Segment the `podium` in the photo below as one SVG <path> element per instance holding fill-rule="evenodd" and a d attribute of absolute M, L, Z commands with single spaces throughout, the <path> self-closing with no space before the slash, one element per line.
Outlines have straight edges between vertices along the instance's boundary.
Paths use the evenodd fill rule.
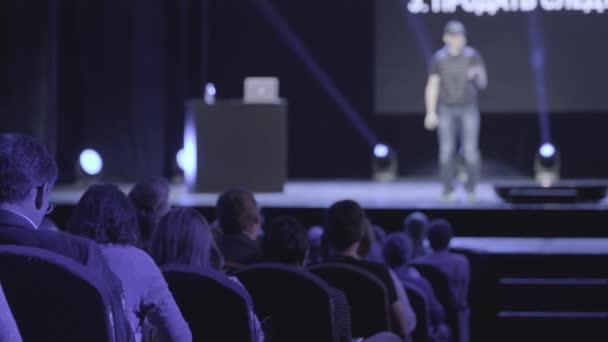
<path fill-rule="evenodd" d="M 210 193 L 221 192 L 227 189 L 236 187 L 255 192 L 282 192 L 287 178 L 287 102 L 263 104 L 246 104 L 241 100 L 229 100 L 217 101 L 213 104 L 208 104 L 199 99 L 187 100 L 186 107 L 185 148 L 189 150 L 196 156 L 195 168 L 190 176 L 186 173 L 186 179 L 191 191 Z"/>

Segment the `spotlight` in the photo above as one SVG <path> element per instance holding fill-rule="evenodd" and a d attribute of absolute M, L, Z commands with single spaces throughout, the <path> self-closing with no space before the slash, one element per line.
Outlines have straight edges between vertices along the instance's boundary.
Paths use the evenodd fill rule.
<path fill-rule="evenodd" d="M 182 172 L 185 170 L 185 165 L 186 161 L 185 160 L 185 153 L 184 148 L 182 148 L 177 152 L 176 157 L 176 162 L 179 168 Z"/>
<path fill-rule="evenodd" d="M 550 143 L 544 143 L 538 150 L 535 157 L 534 162 L 535 177 L 537 182 L 538 182 L 544 187 L 549 187 L 559 180 L 560 176 L 561 159 L 559 153 L 555 147 L 555 146 Z"/>
<path fill-rule="evenodd" d="M 398 166 L 398 162 L 397 155 L 393 149 L 387 145 L 381 143 L 374 145 L 372 163 L 373 179 L 377 181 L 394 181 L 397 177 Z"/>
<path fill-rule="evenodd" d="M 80 153 L 79 160 L 81 170 L 86 174 L 90 176 L 96 176 L 100 174 L 103 168 L 103 161 L 99 153 L 93 149 L 85 149 Z"/>

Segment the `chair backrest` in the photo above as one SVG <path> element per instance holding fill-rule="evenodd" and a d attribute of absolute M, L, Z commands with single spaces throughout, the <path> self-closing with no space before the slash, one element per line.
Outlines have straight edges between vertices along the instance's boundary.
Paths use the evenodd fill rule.
<path fill-rule="evenodd" d="M 244 288 L 220 272 L 183 265 L 168 265 L 161 267 L 164 276 L 180 310 L 188 323 L 195 341 L 254 341 L 254 329 L 251 314 L 252 302 L 250 296 Z"/>
<path fill-rule="evenodd" d="M 351 341 L 349 312 L 341 313 L 333 302 L 331 290 L 325 281 L 306 270 L 292 266 L 270 263 L 264 263 L 246 267 L 236 274 L 239 279 L 249 291 L 254 300 L 256 311 L 260 317 L 270 317 L 272 325 L 271 340 L 280 341 Z"/>
<path fill-rule="evenodd" d="M 416 315 L 416 327 L 412 334 L 413 340 L 417 342 L 421 342 L 432 341 L 431 335 L 429 311 L 428 310 L 429 305 L 422 291 L 415 286 L 404 282 L 404 287 L 410 304 Z"/>
<path fill-rule="evenodd" d="M 447 311 L 453 311 L 455 307 L 455 301 L 454 296 L 450 287 L 448 276 L 438 268 L 430 264 L 418 263 L 413 263 L 412 266 L 418 270 L 420 274 L 430 282 L 437 297 L 437 298 Z"/>
<path fill-rule="evenodd" d="M 351 307 L 352 334 L 357 337 L 368 337 L 376 333 L 383 331 L 391 331 L 392 325 L 390 311 L 386 286 L 374 275 L 361 268 L 341 263 L 328 263 L 309 267 L 310 271 L 323 279 L 332 286 L 338 288 L 344 292 Z"/>
<path fill-rule="evenodd" d="M 101 281 L 84 266 L 64 256 L 48 251 L 30 247 L 5 245 L 0 247 L 0 280 L 24 341 L 114 341 L 113 324 L 109 290 L 101 285 Z"/>

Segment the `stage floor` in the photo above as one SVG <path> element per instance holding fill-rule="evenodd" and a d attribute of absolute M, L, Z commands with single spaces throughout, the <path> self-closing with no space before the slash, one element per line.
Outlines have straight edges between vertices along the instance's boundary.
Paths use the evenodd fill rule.
<path fill-rule="evenodd" d="M 454 201 L 440 201 L 441 186 L 438 182 L 426 180 L 405 180 L 387 183 L 368 181 L 333 180 L 331 181 L 291 181 L 287 182 L 283 193 L 262 193 L 256 194 L 256 198 L 262 207 L 288 208 L 326 208 L 336 201 L 344 199 L 352 199 L 358 201 L 365 209 L 509 209 L 518 208 L 543 209 L 593 209 L 608 208 L 608 202 L 605 200 L 599 203 L 565 204 L 521 204 L 515 205 L 503 202 L 495 192 L 492 184 L 488 182 L 482 183 L 478 186 L 476 194 L 476 201 L 469 203 L 463 190 L 457 192 Z M 219 194 L 195 193 L 190 193 L 184 185 L 172 185 L 171 202 L 175 205 L 199 207 L 213 207 Z M 58 204 L 66 205 L 75 204 L 79 199 L 85 189 L 74 186 L 57 186 L 53 193 L 53 200 Z M 121 188 L 128 191 L 132 185 L 122 183 Z"/>

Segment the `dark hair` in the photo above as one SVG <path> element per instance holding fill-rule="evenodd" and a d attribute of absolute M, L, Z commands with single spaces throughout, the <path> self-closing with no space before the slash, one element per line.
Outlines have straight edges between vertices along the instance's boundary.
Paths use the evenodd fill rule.
<path fill-rule="evenodd" d="M 252 193 L 241 189 L 232 189 L 226 191 L 219 196 L 216 206 L 216 215 L 223 232 L 227 234 L 236 234 L 244 231 L 249 227 L 255 224 L 259 223 L 260 218 L 257 204 Z"/>
<path fill-rule="evenodd" d="M 432 249 L 435 250 L 444 250 L 448 248 L 451 240 L 453 236 L 453 231 L 450 222 L 444 219 L 433 219 L 429 224 L 428 235 L 428 239 Z"/>
<path fill-rule="evenodd" d="M 288 216 L 282 216 L 273 220 L 265 230 L 263 242 L 263 251 L 264 259 L 268 261 L 273 262 L 292 264 L 302 264 L 306 258 L 310 246 L 305 226 L 295 218 Z"/>
<path fill-rule="evenodd" d="M 383 248 L 383 255 L 385 262 L 389 267 L 393 268 L 408 264 L 413 256 L 413 245 L 411 239 L 405 233 L 399 232 L 394 232 L 389 234 Z"/>
<path fill-rule="evenodd" d="M 326 220 L 326 234 L 329 244 L 339 252 L 344 251 L 356 242 L 361 241 L 367 228 L 368 223 L 363 210 L 357 202 L 350 200 L 345 200 L 334 203 L 328 210 Z"/>
<path fill-rule="evenodd" d="M 212 232 L 208 222 L 202 214 L 195 210 L 190 208 L 176 208 L 170 210 L 166 215 L 162 217 L 157 228 L 153 234 L 151 243 L 150 254 L 159 266 L 174 264 L 189 265 L 204 268 L 214 268 L 219 269 L 221 266 L 221 255 L 217 249 L 214 242 Z M 217 252 L 217 256 L 212 254 Z M 216 260 L 219 256 L 220 260 Z"/>
<path fill-rule="evenodd" d="M 129 199 L 116 185 L 110 184 L 100 184 L 89 187 L 76 206 L 68 223 L 68 229 L 71 233 L 90 238 L 99 243 L 109 243 L 129 245 L 136 245 L 138 241 L 138 231 L 136 215 L 133 205 Z"/>
<path fill-rule="evenodd" d="M 27 135 L 10 133 L 2 133 L 0 136 L 0 202 L 9 203 L 13 203 L 25 199 L 30 191 L 35 188 L 46 183 L 53 185 L 57 178 L 58 171 L 57 164 L 44 145 L 34 138 Z"/>
<path fill-rule="evenodd" d="M 424 213 L 415 211 L 417 212 L 413 212 L 406 217 L 403 223 L 403 229 L 410 237 L 414 241 L 419 242 L 423 241 L 426 237 L 427 233 L 427 227 L 429 222 L 428 218 Z"/>
<path fill-rule="evenodd" d="M 169 194 L 170 190 L 169 183 L 165 178 L 159 177 L 136 183 L 129 193 L 129 197 L 133 203 L 136 209 L 140 232 L 140 238 L 144 241 L 150 240 L 152 234 L 160 219 L 169 209 Z"/>

